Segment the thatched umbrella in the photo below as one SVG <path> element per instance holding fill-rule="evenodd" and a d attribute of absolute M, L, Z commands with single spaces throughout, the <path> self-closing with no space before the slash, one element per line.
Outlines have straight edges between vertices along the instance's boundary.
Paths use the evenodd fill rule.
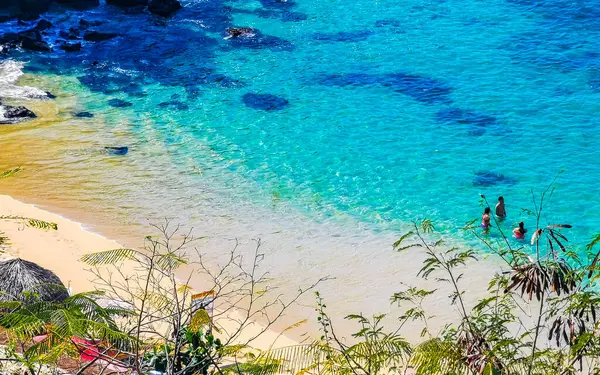
<path fill-rule="evenodd" d="M 30 292 L 43 301 L 52 302 L 60 302 L 69 297 L 67 290 L 58 277 L 51 271 L 41 267 L 34 263 L 17 258 L 0 262 L 0 301 L 20 300 L 24 302 L 31 300 L 23 292 Z"/>

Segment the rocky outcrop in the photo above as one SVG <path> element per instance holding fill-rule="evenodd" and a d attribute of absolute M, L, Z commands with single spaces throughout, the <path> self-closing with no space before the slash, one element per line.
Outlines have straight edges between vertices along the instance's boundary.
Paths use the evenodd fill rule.
<path fill-rule="evenodd" d="M 42 39 L 41 33 L 35 29 L 31 29 L 18 34 L 18 38 L 23 49 L 34 51 L 47 52 L 52 50 L 50 46 L 44 41 Z"/>
<path fill-rule="evenodd" d="M 144 6 L 147 4 L 147 0 L 106 0 L 107 5 L 108 4 L 113 5 L 121 7 L 127 7 Z"/>
<path fill-rule="evenodd" d="M 35 118 L 37 117 L 35 113 L 25 107 L 21 106 L 0 106 L 0 124 L 12 124 Z"/>
<path fill-rule="evenodd" d="M 178 0 L 150 0 L 148 6 L 148 10 L 152 13 L 157 14 L 161 16 L 166 17 L 172 14 L 182 8 L 182 6 Z"/>
<path fill-rule="evenodd" d="M 118 36 L 118 34 L 114 33 L 110 33 L 95 31 L 85 31 L 83 39 L 86 41 L 93 41 L 95 42 L 108 40 L 114 38 Z"/>

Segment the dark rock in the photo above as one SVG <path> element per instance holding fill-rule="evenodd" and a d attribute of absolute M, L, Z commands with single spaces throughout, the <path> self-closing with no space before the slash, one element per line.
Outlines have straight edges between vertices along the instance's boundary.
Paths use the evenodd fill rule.
<path fill-rule="evenodd" d="M 252 37 L 256 35 L 256 30 L 252 28 L 248 27 L 233 27 L 226 29 L 227 34 L 232 38 L 245 37 Z"/>
<path fill-rule="evenodd" d="M 350 32 L 340 32 L 331 34 L 319 33 L 313 35 L 314 39 L 322 41 L 343 42 L 356 42 L 363 41 L 373 34 L 373 32 L 369 30 L 362 30 L 364 31 Z"/>
<path fill-rule="evenodd" d="M 285 99 L 274 95 L 268 94 L 262 94 L 248 93 L 243 96 L 243 101 L 246 106 L 251 108 L 269 111 L 281 110 L 288 106 L 289 102 Z"/>
<path fill-rule="evenodd" d="M 59 36 L 62 38 L 70 40 L 74 40 L 79 39 L 79 30 L 76 28 L 69 28 L 69 30 L 68 31 L 62 30 L 59 31 Z"/>
<path fill-rule="evenodd" d="M 132 103 L 119 99 L 115 98 L 108 100 L 108 104 L 113 107 L 119 108 L 128 107 L 132 106 Z"/>
<path fill-rule="evenodd" d="M 86 41 L 93 41 L 95 42 L 108 40 L 114 38 L 118 36 L 118 34 L 114 33 L 109 33 L 94 31 L 85 31 L 83 39 Z"/>
<path fill-rule="evenodd" d="M 0 124 L 11 124 L 16 123 L 38 117 L 35 114 L 35 113 L 25 107 L 21 106 L 3 106 L 4 114 L 3 112 L 4 119 L 0 119 Z"/>
<path fill-rule="evenodd" d="M 127 155 L 129 150 L 128 146 L 106 146 L 108 147 L 104 147 L 104 149 L 108 154 L 116 156 L 122 156 Z"/>
<path fill-rule="evenodd" d="M 47 98 L 50 99 L 55 99 L 56 97 L 57 96 L 48 91 L 45 92 Z"/>
<path fill-rule="evenodd" d="M 21 32 L 18 34 L 19 40 L 24 41 L 24 40 L 35 41 L 42 41 L 42 37 L 40 32 L 37 30 L 32 29 L 25 31 Z"/>
<path fill-rule="evenodd" d="M 384 86 L 391 87 L 396 91 L 412 97 L 418 101 L 431 104 L 438 103 L 450 103 L 451 101 L 450 97 L 451 89 L 444 83 L 433 78 L 418 76 L 402 73 L 391 74 L 385 75 L 381 83 Z"/>
<path fill-rule="evenodd" d="M 28 50 L 35 51 L 44 52 L 48 52 L 52 51 L 51 47 L 45 42 L 43 41 L 39 41 L 27 39 L 24 39 L 21 43 L 21 47 Z"/>
<path fill-rule="evenodd" d="M 18 42 L 19 40 L 19 35 L 15 33 L 5 33 L 0 38 L 0 42 Z"/>
<path fill-rule="evenodd" d="M 98 20 L 90 21 L 86 20 L 82 18 L 81 18 L 79 22 L 80 26 L 85 28 L 87 27 L 91 27 L 100 26 L 102 23 L 103 22 Z"/>
<path fill-rule="evenodd" d="M 506 185 L 512 185 L 516 184 L 516 180 L 512 178 L 506 176 L 492 171 L 479 171 L 481 172 L 476 172 L 473 181 L 473 185 L 476 186 L 487 187 L 501 184 Z"/>
<path fill-rule="evenodd" d="M 148 10 L 152 13 L 162 16 L 166 17 L 172 14 L 182 8 L 182 6 L 178 0 L 150 0 L 148 6 Z"/>
<path fill-rule="evenodd" d="M 243 31 L 241 35 L 237 35 L 239 31 L 232 31 L 237 37 L 230 37 L 228 40 L 231 46 L 238 48 L 261 49 L 269 49 L 272 51 L 290 51 L 294 49 L 293 43 L 277 37 L 262 34 L 258 30 L 249 28 L 231 28 L 236 30 L 240 29 L 244 30 L 248 29 L 253 31 Z"/>
<path fill-rule="evenodd" d="M 83 112 L 74 112 L 73 115 L 74 117 L 83 118 L 90 118 L 94 117 L 93 113 L 85 111 L 81 111 Z"/>
<path fill-rule="evenodd" d="M 41 19 L 36 25 L 34 28 L 36 30 L 42 31 L 53 27 L 53 24 L 50 22 L 44 19 Z"/>
<path fill-rule="evenodd" d="M 77 52 L 81 50 L 81 43 L 65 43 L 61 45 L 60 44 L 60 49 L 61 49 L 67 52 Z"/>
<path fill-rule="evenodd" d="M 148 1 L 149 0 L 106 0 L 107 5 L 108 4 L 113 5 L 121 7 L 127 7 L 146 6 Z"/>

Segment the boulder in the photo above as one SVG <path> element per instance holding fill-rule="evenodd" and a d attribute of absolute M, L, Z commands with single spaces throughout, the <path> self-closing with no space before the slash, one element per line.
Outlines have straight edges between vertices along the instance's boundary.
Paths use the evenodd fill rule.
<path fill-rule="evenodd" d="M 80 34 L 78 29 L 73 27 L 68 30 L 69 31 L 61 30 L 59 32 L 59 36 L 62 38 L 70 40 L 75 40 L 79 38 L 79 34 Z"/>
<path fill-rule="evenodd" d="M 41 19 L 36 25 L 34 28 L 34 30 L 42 31 L 53 27 L 53 25 L 50 21 L 43 19 Z"/>
<path fill-rule="evenodd" d="M 148 10 L 152 13 L 157 14 L 161 16 L 166 17 L 172 14 L 182 8 L 182 6 L 178 0 L 150 0 L 148 6 Z"/>
<path fill-rule="evenodd" d="M 48 52 L 52 51 L 52 48 L 46 42 L 42 41 L 28 39 L 24 39 L 21 43 L 21 47 L 26 50 L 44 52 Z"/>
<path fill-rule="evenodd" d="M 233 38 L 244 37 L 252 37 L 256 35 L 256 30 L 252 28 L 248 27 L 230 27 L 232 28 L 227 28 L 226 31 L 229 37 Z"/>
<path fill-rule="evenodd" d="M 149 0 L 106 0 L 107 5 L 108 4 L 113 5 L 121 7 L 129 7 L 142 6 L 146 6 L 148 1 Z"/>
<path fill-rule="evenodd" d="M 39 31 L 37 30 L 31 29 L 22 32 L 18 34 L 18 37 L 20 41 L 28 40 L 31 41 L 42 41 L 42 37 Z"/>
<path fill-rule="evenodd" d="M 3 112 L 3 118 L 0 118 L 0 124 L 11 124 L 16 123 L 38 117 L 33 112 L 25 107 L 21 106 L 0 106 L 0 113 Z"/>
<path fill-rule="evenodd" d="M 90 27 L 97 26 L 101 25 L 103 22 L 98 20 L 90 21 L 81 18 L 79 22 L 79 25 L 84 28 Z"/>
<path fill-rule="evenodd" d="M 81 50 L 81 43 L 65 43 L 61 45 L 60 44 L 60 49 L 61 49 L 67 52 L 76 52 Z"/>
<path fill-rule="evenodd" d="M 118 34 L 114 33 L 108 33 L 96 31 L 85 31 L 83 39 L 86 41 L 93 41 L 95 42 L 108 40 L 114 38 L 118 36 Z"/>

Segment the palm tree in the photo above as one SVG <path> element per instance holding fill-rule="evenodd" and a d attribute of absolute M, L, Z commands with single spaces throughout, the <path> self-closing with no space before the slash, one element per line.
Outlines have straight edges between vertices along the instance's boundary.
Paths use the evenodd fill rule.
<path fill-rule="evenodd" d="M 57 230 L 59 226 L 55 223 L 27 217 L 11 215 L 2 215 L 0 212 L 0 220 L 9 221 L 15 221 L 20 222 L 26 226 L 40 229 L 49 230 Z M 8 178 L 23 170 L 19 167 L 17 167 L 4 172 L 0 173 L 0 179 Z M 8 245 L 9 239 L 4 233 L 0 231 L 0 251 L 2 250 L 2 246 Z"/>

